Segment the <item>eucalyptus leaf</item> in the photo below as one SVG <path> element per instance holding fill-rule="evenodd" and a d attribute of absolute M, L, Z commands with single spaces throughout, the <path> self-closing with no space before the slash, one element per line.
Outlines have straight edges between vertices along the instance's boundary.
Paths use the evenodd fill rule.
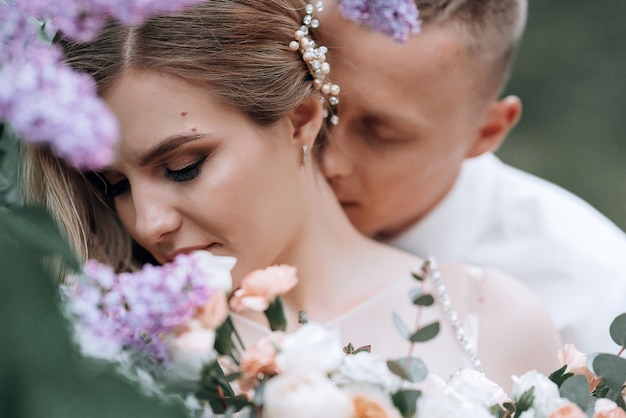
<path fill-rule="evenodd" d="M 432 306 L 434 303 L 434 299 L 432 295 L 428 294 L 423 294 L 423 295 L 413 301 L 414 305 L 428 307 L 428 306 Z"/>
<path fill-rule="evenodd" d="M 405 357 L 405 358 L 396 359 L 395 363 L 402 368 L 406 376 L 406 380 L 414 383 L 418 383 L 424 381 L 428 374 L 427 368 L 424 362 L 420 358 L 414 357 Z"/>
<path fill-rule="evenodd" d="M 626 347 L 626 313 L 620 315 L 614 319 L 610 326 L 610 334 L 612 339 L 619 345 L 623 347 Z"/>
<path fill-rule="evenodd" d="M 393 321 L 396 328 L 402 337 L 406 339 L 406 340 L 410 340 L 411 336 L 411 332 L 409 328 L 399 316 L 394 312 L 393 315 Z"/>
<path fill-rule="evenodd" d="M 589 383 L 587 379 L 584 375 L 575 375 L 565 380 L 559 389 L 560 391 L 561 397 L 566 398 L 575 403 L 584 411 L 588 410 L 590 404 L 593 398 L 589 394 Z"/>
<path fill-rule="evenodd" d="M 409 340 L 416 343 L 421 342 L 425 342 L 430 340 L 436 337 L 440 330 L 440 326 L 439 322 L 435 322 L 430 324 L 419 329 L 409 337 Z"/>
<path fill-rule="evenodd" d="M 626 359 L 620 357 L 615 355 L 601 353 L 589 356 L 587 360 L 587 365 L 592 372 L 597 376 L 601 377 L 604 383 L 609 387 L 610 391 L 615 391 L 620 392 L 626 380 Z"/>
<path fill-rule="evenodd" d="M 413 417 L 415 415 L 417 408 L 417 401 L 421 395 L 421 392 L 417 390 L 402 390 L 392 395 L 392 401 L 395 407 L 400 411 L 401 415 L 405 418 Z"/>

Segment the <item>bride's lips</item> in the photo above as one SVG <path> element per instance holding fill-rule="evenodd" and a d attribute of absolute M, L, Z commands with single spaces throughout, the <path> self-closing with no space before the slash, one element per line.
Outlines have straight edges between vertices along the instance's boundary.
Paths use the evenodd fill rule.
<path fill-rule="evenodd" d="M 181 248 L 167 254 L 163 256 L 167 262 L 173 261 L 178 255 L 183 254 L 188 254 L 195 251 L 200 251 L 200 250 L 212 252 L 210 251 L 220 246 L 220 243 L 212 243 L 207 246 L 193 246 Z"/>

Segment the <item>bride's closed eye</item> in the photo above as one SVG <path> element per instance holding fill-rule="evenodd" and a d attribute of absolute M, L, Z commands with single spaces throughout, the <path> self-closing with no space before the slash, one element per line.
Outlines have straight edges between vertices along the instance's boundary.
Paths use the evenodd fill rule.
<path fill-rule="evenodd" d="M 184 166 L 183 168 L 177 169 L 165 168 L 165 174 L 167 178 L 175 182 L 184 182 L 189 181 L 195 178 L 200 174 L 201 168 L 202 163 L 208 158 L 208 153 L 197 160 L 188 165 Z"/>

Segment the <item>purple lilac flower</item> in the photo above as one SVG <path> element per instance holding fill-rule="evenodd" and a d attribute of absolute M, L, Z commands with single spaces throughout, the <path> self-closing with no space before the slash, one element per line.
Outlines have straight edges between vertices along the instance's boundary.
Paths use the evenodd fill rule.
<path fill-rule="evenodd" d="M 364 24 L 372 29 L 393 37 L 396 41 L 405 42 L 410 34 L 414 34 L 419 32 L 421 27 L 418 10 L 414 0 L 341 0 L 340 5 L 340 9 L 344 17 L 353 21 Z"/>
<path fill-rule="evenodd" d="M 88 41 L 96 36 L 111 16 L 127 24 L 138 24 L 150 16 L 178 11 L 201 0 L 8 0 L 0 3 L 0 101 L 0 119 L 9 122 L 21 138 L 29 142 L 48 145 L 60 156 L 79 169 L 100 169 L 111 163 L 118 132 L 117 124 L 113 115 L 97 96 L 94 84 L 87 76 L 76 73 L 62 63 L 60 50 L 40 37 L 41 22 L 45 21 L 47 29 L 60 30 L 68 37 L 79 42 Z"/>
<path fill-rule="evenodd" d="M 76 319 L 76 330 L 88 344 L 114 345 L 119 350 L 125 349 L 137 352 L 159 362 L 169 362 L 169 354 L 163 340 L 169 335 L 173 335 L 176 329 L 192 320 L 200 307 L 204 306 L 215 292 L 224 291 L 223 278 L 225 270 L 229 277 L 232 264 L 219 263 L 209 252 L 197 252 L 187 255 L 179 255 L 172 263 L 161 266 L 146 265 L 141 271 L 116 275 L 110 267 L 91 260 L 85 265 L 83 275 L 71 278 L 77 285 L 63 288 L 70 314 Z"/>

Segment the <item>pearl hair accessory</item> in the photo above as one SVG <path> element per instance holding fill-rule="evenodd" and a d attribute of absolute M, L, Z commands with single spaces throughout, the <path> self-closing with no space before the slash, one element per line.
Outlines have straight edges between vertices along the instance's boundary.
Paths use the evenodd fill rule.
<path fill-rule="evenodd" d="M 303 19 L 303 24 L 295 33 L 295 40 L 290 42 L 289 47 L 294 51 L 299 51 L 308 68 L 310 73 L 314 77 L 313 84 L 314 88 L 320 91 L 324 100 L 327 100 L 331 108 L 335 106 L 339 103 L 338 95 L 340 91 L 339 86 L 331 83 L 328 79 L 328 75 L 330 72 L 330 66 L 326 60 L 327 47 L 323 46 L 317 47 L 315 42 L 308 37 L 310 30 L 318 28 L 320 23 L 318 19 L 313 17 L 315 12 L 320 12 L 324 9 L 322 1 L 318 1 L 316 5 L 310 3 L 305 7 L 306 14 Z M 332 114 L 329 119 L 334 126 L 338 123 L 338 115 Z M 325 110 L 325 118 L 329 115 L 328 110 Z"/>

